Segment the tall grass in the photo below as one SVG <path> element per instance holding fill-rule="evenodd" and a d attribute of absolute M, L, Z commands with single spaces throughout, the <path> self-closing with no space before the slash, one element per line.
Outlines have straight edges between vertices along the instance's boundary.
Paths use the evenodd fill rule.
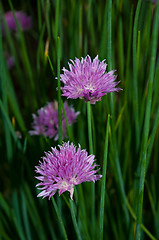
<path fill-rule="evenodd" d="M 17 25 L 17 32 L 11 33 L 5 23 L 5 36 L 0 32 L 0 192 L 0 239 L 81 239 L 123 239 L 159 239 L 159 190 L 158 186 L 159 156 L 158 144 L 159 138 L 159 103 L 158 99 L 159 85 L 159 57 L 158 53 L 159 11 L 159 3 L 155 4 L 151 1 L 141 0 L 137 1 L 117 0 L 100 1 L 94 0 L 78 1 L 42 0 L 33 2 L 29 0 L 23 1 L 0 1 L 0 18 L 7 11 L 12 11 Z M 57 192 L 51 200 L 37 198 L 38 191 L 35 186 L 37 182 L 34 176 L 34 167 L 46 151 L 62 142 L 62 111 L 66 120 L 68 137 L 63 141 L 72 141 L 76 145 L 80 144 L 82 149 L 85 148 L 90 154 L 94 154 L 97 162 L 101 169 L 102 179 L 94 184 L 86 182 L 75 187 L 74 200 L 69 200 L 69 193 L 65 192 L 59 197 Z M 67 62 L 71 59 L 84 57 L 88 54 L 93 58 L 98 54 L 101 61 L 106 58 L 108 72 L 114 68 L 118 77 L 119 85 L 123 90 L 117 93 L 108 94 L 94 105 L 86 104 L 80 99 L 68 100 L 80 114 L 75 124 L 69 127 L 63 105 L 65 98 L 61 97 L 60 86 L 60 75 L 63 67 L 69 68 Z M 59 142 L 39 136 L 29 136 L 28 132 L 31 128 L 32 116 L 38 109 L 54 99 L 58 100 L 59 108 Z M 15 10 L 22 10 L 32 17 L 33 28 L 23 33 L 16 19 Z M 14 67 L 9 70 L 6 61 L 6 53 L 13 56 L 15 61 Z"/>

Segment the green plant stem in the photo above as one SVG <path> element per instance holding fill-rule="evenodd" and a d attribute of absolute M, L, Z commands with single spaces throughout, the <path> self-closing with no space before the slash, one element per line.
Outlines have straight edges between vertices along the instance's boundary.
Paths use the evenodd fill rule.
<path fill-rule="evenodd" d="M 70 208 L 73 224 L 77 235 L 77 239 L 80 240 L 82 240 L 81 234 L 76 220 L 75 212 L 74 208 L 74 204 L 73 200 L 70 199 Z"/>
<path fill-rule="evenodd" d="M 123 181 L 121 169 L 119 159 L 117 146 L 117 142 L 116 140 L 114 119 L 112 118 L 111 124 L 112 126 L 111 128 L 112 130 L 110 138 L 111 144 L 111 151 L 113 151 L 114 157 L 115 170 L 116 176 L 116 181 L 118 185 L 119 183 L 119 188 L 121 195 L 121 199 L 123 204 L 123 208 L 125 216 L 126 223 L 127 229 L 129 226 L 129 213 L 126 204 L 126 195 L 124 187 L 124 183 Z"/>
<path fill-rule="evenodd" d="M 61 91 L 60 76 L 60 37 L 58 37 L 57 40 L 57 71 L 58 87 L 58 136 L 59 144 L 62 144 L 62 116 L 61 101 L 62 101 L 61 98 Z"/>
<path fill-rule="evenodd" d="M 103 169 L 102 176 L 101 189 L 101 193 L 100 210 L 99 227 L 99 240 L 102 240 L 103 238 L 103 233 L 104 217 L 104 211 L 105 195 L 106 178 L 107 162 L 108 146 L 108 139 L 109 127 L 110 115 L 108 115 L 107 125 L 106 127 L 105 144 L 104 152 Z"/>
<path fill-rule="evenodd" d="M 54 197 L 51 198 L 56 212 L 60 225 L 62 230 L 63 234 L 65 240 L 68 240 L 67 234 L 62 220 L 61 216 L 56 203 Z"/>
<path fill-rule="evenodd" d="M 92 133 L 92 128 L 91 113 L 91 105 L 89 101 L 87 103 L 87 111 L 88 125 L 88 132 L 89 146 L 89 153 L 92 154 L 93 154 L 93 148 Z"/>
<path fill-rule="evenodd" d="M 138 24 L 138 20 L 141 6 L 142 2 L 142 0 L 139 0 L 137 6 L 135 16 L 134 22 L 133 35 L 133 90 L 134 98 L 133 96 L 134 102 L 133 100 L 134 106 L 134 111 L 135 121 L 136 139 L 136 149 L 138 152 L 139 144 L 140 135 L 139 124 L 139 119 L 138 96 L 137 73 L 137 35 L 138 29 L 137 31 Z"/>
<path fill-rule="evenodd" d="M 91 212 L 92 228 L 92 237 L 94 240 L 95 234 L 95 186 L 93 182 L 91 184 Z M 87 110 L 88 126 L 88 131 L 89 147 L 89 153 L 92 154 L 93 154 L 93 149 L 92 132 L 91 115 L 91 105 L 89 101 L 87 103 Z"/>
<path fill-rule="evenodd" d="M 147 148 L 149 129 L 150 125 L 151 107 L 152 97 L 153 83 L 154 73 L 155 63 L 157 48 L 158 33 L 158 29 L 159 23 L 158 25 L 159 17 L 158 19 L 159 13 L 159 6 L 157 6 L 155 14 L 154 25 L 153 23 L 152 42 L 151 57 L 149 75 L 148 92 L 147 96 L 146 109 L 144 126 L 143 137 L 142 149 L 140 157 L 141 166 L 140 173 L 139 192 L 139 196 L 137 206 L 137 217 L 136 234 L 135 238 L 136 240 L 140 240 L 141 238 L 141 232 L 142 214 L 143 202 L 144 188 L 144 184 L 146 171 L 147 163 Z"/>
<path fill-rule="evenodd" d="M 141 227 L 146 234 L 151 238 L 149 239 L 156 240 L 157 240 L 150 232 L 142 223 L 141 226 Z M 136 216 L 133 210 L 128 201 L 127 202 L 127 207 L 134 221 L 136 222 Z"/>
<path fill-rule="evenodd" d="M 6 115 L 9 119 L 8 114 L 8 107 L 7 90 L 7 77 L 5 65 L 3 51 L 2 38 L 1 29 L 0 31 L 0 93 L 2 94 L 1 99 L 2 97 L 1 107 L 4 107 L 4 109 L 3 109 L 6 114 Z M 5 137 L 7 152 L 7 157 L 8 161 L 11 161 L 13 154 L 12 144 L 10 132 L 8 128 L 7 124 L 4 117 L 3 119 L 2 117 L 5 131 Z"/>
<path fill-rule="evenodd" d="M 156 135 L 157 128 L 159 123 L 159 106 L 158 108 L 155 119 L 153 126 L 152 132 L 150 137 L 148 141 L 149 145 L 148 143 L 147 159 L 147 164 L 146 171 L 147 171 L 149 164 L 150 159 L 153 146 L 155 137 Z"/>
<path fill-rule="evenodd" d="M 107 53 L 107 57 L 109 65 L 109 69 L 112 69 L 112 0 L 108 0 L 108 13 L 107 11 L 108 17 L 108 26 L 107 24 L 108 30 L 108 37 L 107 41 L 108 39 Z"/>
<path fill-rule="evenodd" d="M 69 126 L 68 120 L 66 114 L 66 113 L 63 102 L 61 100 L 62 109 L 64 117 L 66 122 L 66 126 L 68 137 L 70 141 L 74 142 L 73 134 L 72 133 Z"/>
<path fill-rule="evenodd" d="M 17 147 L 20 149 L 18 150 L 22 150 L 22 146 L 16 134 L 11 122 L 9 118 L 6 110 L 1 100 L 0 101 L 0 108 L 4 118 L 6 126 L 9 132 L 10 135 L 11 133 L 13 138 L 17 144 Z"/>

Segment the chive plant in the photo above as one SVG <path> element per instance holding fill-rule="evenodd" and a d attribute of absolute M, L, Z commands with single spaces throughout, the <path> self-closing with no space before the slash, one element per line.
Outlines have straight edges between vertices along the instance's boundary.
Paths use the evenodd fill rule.
<path fill-rule="evenodd" d="M 77 239 L 81 240 L 100 239 L 137 239 L 159 239 L 159 192 L 158 188 L 159 154 L 158 144 L 159 110 L 158 96 L 159 86 L 159 63 L 158 46 L 159 16 L 159 1 L 151 0 L 127 1 L 111 0 L 105 1 L 89 0 L 65 1 L 55 0 L 25 1 L 0 1 L 0 156 L 0 239 L 56 239 Z"/>

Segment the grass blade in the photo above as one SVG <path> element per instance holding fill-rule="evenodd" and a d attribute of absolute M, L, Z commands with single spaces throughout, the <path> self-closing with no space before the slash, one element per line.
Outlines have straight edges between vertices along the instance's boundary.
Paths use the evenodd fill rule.
<path fill-rule="evenodd" d="M 105 195 L 106 178 L 107 162 L 108 146 L 108 139 L 109 127 L 110 115 L 108 115 L 107 125 L 106 128 L 105 143 L 104 154 L 103 165 L 103 169 L 102 176 L 103 174 L 101 185 L 101 193 L 100 210 L 99 227 L 99 240 L 102 240 L 103 238 L 103 233 L 104 217 L 104 211 Z"/>

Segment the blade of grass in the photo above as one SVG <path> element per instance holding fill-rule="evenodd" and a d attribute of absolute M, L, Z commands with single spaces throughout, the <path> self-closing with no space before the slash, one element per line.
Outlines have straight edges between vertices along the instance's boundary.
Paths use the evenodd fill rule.
<path fill-rule="evenodd" d="M 22 211 L 24 226 L 26 234 L 27 240 L 31 240 L 32 238 L 31 236 L 31 232 L 29 222 L 27 210 L 26 199 L 25 200 L 24 190 L 23 192 L 22 188 L 20 192 L 21 196 Z"/>
<path fill-rule="evenodd" d="M 56 212 L 60 225 L 62 230 L 63 234 L 65 240 L 68 240 L 67 234 L 63 223 L 62 219 L 60 215 L 60 212 L 59 211 L 56 203 L 54 197 L 51 198 Z"/>
<path fill-rule="evenodd" d="M 2 96 L 2 100 L 1 105 L 4 106 L 4 111 L 6 114 L 7 117 L 8 115 L 8 107 L 7 90 L 7 82 L 8 82 L 6 70 L 6 66 L 3 53 L 2 37 L 1 30 L 0 32 L 0 81 L 0 89 Z M 5 137 L 7 152 L 7 157 L 8 161 L 11 161 L 13 153 L 11 138 L 10 132 L 8 128 L 4 118 L 3 117 L 3 121 L 5 132 Z M 3 105 L 2 103 L 3 101 Z"/>
<path fill-rule="evenodd" d="M 104 14 L 103 27 L 101 32 L 100 47 L 100 56 L 103 60 L 105 58 L 106 52 L 108 41 L 106 41 L 108 33 L 106 32 L 108 31 L 107 24 L 108 24 L 107 17 L 107 4 L 108 4 L 106 0 L 105 5 Z"/>
<path fill-rule="evenodd" d="M 92 239 L 96 238 L 95 237 L 95 186 L 93 182 L 91 184 L 91 213 L 92 229 Z M 89 148 L 89 153 L 92 154 L 93 154 L 93 148 L 92 133 L 92 129 L 91 112 L 91 105 L 89 101 L 87 103 L 87 110 L 88 126 L 88 132 Z"/>
<path fill-rule="evenodd" d="M 139 104 L 138 93 L 137 76 L 137 38 L 138 20 L 141 6 L 142 2 L 142 0 L 139 0 L 137 4 L 137 5 L 134 22 L 133 33 L 133 97 L 133 103 L 134 111 L 135 121 L 136 139 L 136 149 L 138 152 L 139 146 L 140 133 L 139 124 L 139 107 L 138 109 Z"/>
<path fill-rule="evenodd" d="M 30 189 L 27 183 L 26 185 L 25 183 L 24 188 L 25 197 L 26 201 L 27 209 L 31 219 L 34 226 L 34 231 L 36 231 L 38 235 L 38 238 L 43 240 L 47 240 L 46 235 L 41 219 L 39 215 L 38 210 L 36 206 L 36 204 L 32 195 L 30 191 Z"/>
<path fill-rule="evenodd" d="M 79 207 L 79 212 L 81 217 L 81 221 L 84 226 L 85 234 L 87 240 L 91 240 L 91 239 L 88 232 L 88 225 L 87 216 L 85 203 L 83 191 L 82 185 L 80 183 L 79 188 L 79 193 L 78 191 L 79 195 L 80 202 Z"/>
<path fill-rule="evenodd" d="M 151 109 L 152 96 L 153 84 L 154 72 L 156 55 L 157 49 L 158 31 L 159 23 L 158 25 L 159 19 L 159 3 L 156 9 L 154 21 L 153 25 L 152 38 L 151 58 L 150 65 L 149 75 L 148 92 L 147 96 L 146 109 L 144 127 L 143 135 L 142 150 L 140 157 L 141 161 L 141 167 L 139 187 L 139 197 L 137 205 L 137 217 L 136 234 L 135 238 L 136 240 L 140 240 L 141 238 L 141 233 L 142 213 L 143 204 L 144 186 L 146 172 L 147 162 L 147 146 L 150 123 Z"/>
<path fill-rule="evenodd" d="M 22 150 L 22 146 L 17 136 L 10 120 L 3 104 L 1 100 L 0 101 L 0 108 L 3 114 L 3 116 L 5 120 L 6 125 L 9 132 L 12 134 L 13 138 L 17 144 L 17 147 L 21 150 Z"/>
<path fill-rule="evenodd" d="M 121 200 L 123 204 L 124 213 L 125 215 L 126 225 L 128 228 L 129 224 L 129 220 L 130 222 L 129 215 L 126 204 L 126 194 L 125 192 L 123 179 L 121 170 L 120 165 L 118 152 L 116 138 L 114 126 L 114 122 L 113 117 L 111 122 L 112 124 L 111 130 L 112 128 L 110 140 L 111 142 L 111 151 L 113 152 L 114 156 L 115 171 L 116 175 L 116 181 L 119 185 L 119 189 L 121 194 L 121 199 L 123 200 Z"/>
<path fill-rule="evenodd" d="M 74 204 L 73 200 L 70 199 L 70 208 L 73 224 L 77 235 L 77 239 L 80 240 L 82 240 L 81 234 L 76 220 L 75 212 L 74 208 Z"/>
<path fill-rule="evenodd" d="M 60 20 L 59 16 L 60 2 L 60 0 L 56 0 L 56 4 L 55 15 L 55 24 L 54 28 L 55 36 L 54 34 L 55 40 L 56 42 L 59 34 L 59 18 Z"/>
<path fill-rule="evenodd" d="M 61 100 L 62 102 L 61 97 L 61 90 L 60 75 L 60 56 L 61 52 L 60 45 L 60 37 L 58 37 L 57 40 L 57 72 L 58 88 L 58 136 L 59 144 L 62 144 L 62 115 Z"/>
<path fill-rule="evenodd" d="M 108 141 L 109 127 L 110 115 L 108 115 L 107 125 L 106 127 L 105 144 L 104 150 L 103 167 L 102 177 L 101 188 L 101 193 L 100 208 L 99 225 L 99 239 L 102 240 L 103 238 L 103 234 L 104 218 L 104 211 L 105 197 L 105 193 L 106 179 L 107 163 L 108 146 Z"/>
<path fill-rule="evenodd" d="M 64 106 L 63 101 L 61 101 L 62 109 L 66 124 L 67 134 L 68 132 L 68 137 L 70 141 L 74 142 L 74 140 L 72 132 L 69 126 L 68 120 L 66 114 L 66 112 Z"/>
<path fill-rule="evenodd" d="M 148 237 L 149 235 L 149 238 L 153 240 L 157 240 L 150 232 L 142 223 L 141 226 L 141 227 L 143 230 L 147 235 Z M 127 206 L 130 213 L 134 221 L 136 222 L 136 216 L 131 206 L 127 200 Z"/>
<path fill-rule="evenodd" d="M 159 124 L 159 107 L 158 110 L 156 114 L 155 119 L 153 126 L 152 132 L 150 138 L 149 136 L 148 145 L 147 159 L 147 163 L 146 170 L 147 171 L 149 164 L 150 159 L 153 146 L 155 137 L 156 136 L 156 132 Z"/>

